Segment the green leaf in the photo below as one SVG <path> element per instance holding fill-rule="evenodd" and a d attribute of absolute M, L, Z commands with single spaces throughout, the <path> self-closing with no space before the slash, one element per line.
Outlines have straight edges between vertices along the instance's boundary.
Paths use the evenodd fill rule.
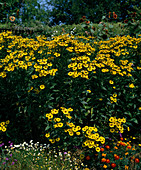
<path fill-rule="evenodd" d="M 86 116 L 90 113 L 86 112 L 85 115 Z"/>
<path fill-rule="evenodd" d="M 45 131 L 51 128 L 50 127 L 48 124 L 47 127 L 46 126 Z"/>
<path fill-rule="evenodd" d="M 96 32 L 92 29 L 90 29 L 91 33 L 95 34 L 94 33 Z"/>
<path fill-rule="evenodd" d="M 138 124 L 138 120 L 135 118 L 134 118 L 130 120 L 130 122 L 134 122 L 134 123 Z"/>
<path fill-rule="evenodd" d="M 87 102 L 83 101 L 81 102 L 83 105 L 88 104 Z"/>

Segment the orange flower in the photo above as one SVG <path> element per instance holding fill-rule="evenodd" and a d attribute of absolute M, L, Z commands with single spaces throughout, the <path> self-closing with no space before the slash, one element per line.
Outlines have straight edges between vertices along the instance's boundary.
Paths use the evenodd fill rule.
<path fill-rule="evenodd" d="M 87 24 L 91 23 L 89 22 L 91 21 L 86 21 Z"/>
<path fill-rule="evenodd" d="M 10 21 L 13 21 L 11 22 L 15 21 L 15 17 L 14 16 L 11 16 L 9 17 Z"/>
<path fill-rule="evenodd" d="M 106 162 L 106 160 L 107 159 L 103 158 L 102 157 L 101 162 Z"/>
<path fill-rule="evenodd" d="M 125 166 L 125 170 L 128 170 L 129 168 L 126 164 Z"/>
<path fill-rule="evenodd" d="M 103 153 L 102 152 L 102 156 L 106 157 L 105 156 L 107 155 Z"/>
<path fill-rule="evenodd" d="M 81 17 L 84 19 L 86 19 L 86 16 Z"/>
<path fill-rule="evenodd" d="M 118 149 L 119 148 L 115 146 L 114 149 Z"/>

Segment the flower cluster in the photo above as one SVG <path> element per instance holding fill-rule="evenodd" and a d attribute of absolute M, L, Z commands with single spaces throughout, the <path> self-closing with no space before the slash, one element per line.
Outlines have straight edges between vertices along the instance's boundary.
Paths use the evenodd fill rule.
<path fill-rule="evenodd" d="M 6 129 L 8 123 L 9 125 L 10 121 L 8 120 L 5 122 L 1 122 L 0 125 L 0 131 L 4 132 L 8 129 Z"/>
<path fill-rule="evenodd" d="M 115 117 L 110 117 L 109 121 L 110 123 L 109 122 L 109 127 L 111 127 L 110 132 L 112 133 L 117 132 L 117 134 L 120 130 L 120 133 L 123 133 L 124 129 L 122 123 L 125 123 L 126 121 L 126 119 L 124 118 L 120 119 L 122 118 L 118 118 L 118 119 Z"/>
<path fill-rule="evenodd" d="M 87 138 L 86 141 L 83 142 L 82 147 L 96 148 L 96 151 L 99 152 L 100 150 L 100 148 L 98 142 L 102 142 L 100 143 L 103 144 L 105 143 L 105 138 L 99 135 L 98 130 L 96 127 L 90 127 L 86 126 L 82 128 L 80 127 L 82 126 L 77 126 L 73 123 L 71 121 L 71 123 L 67 121 L 66 123 L 67 127 L 70 127 L 67 130 L 65 127 L 64 132 L 67 133 L 68 131 L 69 136 L 75 136 L 74 132 L 76 135 L 82 137 L 83 133 L 86 138 Z M 51 112 L 46 114 L 46 116 L 50 122 L 54 121 L 56 124 L 53 125 L 54 129 L 63 127 L 65 124 L 61 122 L 61 118 L 57 117 L 53 119 L 53 115 L 58 114 L 59 114 L 59 109 L 52 109 Z M 69 119 L 73 118 L 71 117 L 69 112 L 71 112 L 74 110 L 71 108 L 66 108 L 62 107 L 60 108 L 64 115 Z M 55 141 L 60 141 L 60 138 L 52 139 L 50 137 L 50 133 L 48 133 L 44 136 L 51 139 L 48 140 L 52 143 L 55 143 Z M 62 117 L 63 121 L 65 118 L 63 119 Z"/>

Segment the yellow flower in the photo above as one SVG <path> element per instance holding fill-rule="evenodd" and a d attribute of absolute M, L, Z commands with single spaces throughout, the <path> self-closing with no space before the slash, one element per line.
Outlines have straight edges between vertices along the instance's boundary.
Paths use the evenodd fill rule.
<path fill-rule="evenodd" d="M 141 107 L 139 107 L 139 110 L 141 110 Z"/>
<path fill-rule="evenodd" d="M 104 99 L 101 98 L 98 100 L 102 101 Z"/>
<path fill-rule="evenodd" d="M 56 138 L 56 141 L 60 141 L 60 138 Z"/>
<path fill-rule="evenodd" d="M 40 89 L 44 89 L 45 87 L 45 85 L 40 85 Z"/>
<path fill-rule="evenodd" d="M 117 93 L 116 95 L 114 92 L 113 97 L 117 97 Z"/>
<path fill-rule="evenodd" d="M 115 118 L 114 117 L 110 117 L 109 121 L 112 122 L 116 121 L 115 120 Z"/>
<path fill-rule="evenodd" d="M 91 93 L 91 90 L 87 90 L 87 92 Z"/>
<path fill-rule="evenodd" d="M 58 123 L 58 127 L 62 127 L 63 125 L 63 123 Z"/>
<path fill-rule="evenodd" d="M 83 159 L 85 157 L 84 154 L 80 154 L 80 159 Z"/>
<path fill-rule="evenodd" d="M 109 82 L 110 84 L 114 84 L 114 83 L 111 79 Z"/>
<path fill-rule="evenodd" d="M 8 120 L 7 119 L 6 124 L 9 124 L 11 122 Z"/>
<path fill-rule="evenodd" d="M 127 130 L 130 131 L 130 129 L 131 128 L 127 127 Z"/>
<path fill-rule="evenodd" d="M 80 135 L 80 132 L 76 132 L 77 135 Z"/>
<path fill-rule="evenodd" d="M 5 132 L 6 130 L 5 126 L 4 128 L 3 126 L 2 131 Z"/>
<path fill-rule="evenodd" d="M 130 88 L 134 88 L 135 87 L 133 83 L 129 85 Z"/>
<path fill-rule="evenodd" d="M 49 136 L 50 138 L 50 134 L 48 133 L 44 136 L 48 138 Z"/>
<path fill-rule="evenodd" d="M 113 133 L 115 132 L 115 129 L 110 129 L 110 132 Z"/>
<path fill-rule="evenodd" d="M 109 127 L 114 127 L 114 123 L 109 123 Z"/>
<path fill-rule="evenodd" d="M 96 151 L 99 152 L 100 152 L 100 148 L 98 147 L 96 147 Z"/>

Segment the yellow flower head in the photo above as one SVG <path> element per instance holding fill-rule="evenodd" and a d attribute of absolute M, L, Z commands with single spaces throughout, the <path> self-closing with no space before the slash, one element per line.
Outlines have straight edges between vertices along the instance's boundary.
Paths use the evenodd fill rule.
<path fill-rule="evenodd" d="M 91 93 L 91 90 L 87 90 L 87 92 Z"/>
<path fill-rule="evenodd" d="M 130 88 L 134 88 L 135 87 L 133 83 L 129 85 Z"/>
<path fill-rule="evenodd" d="M 40 89 L 44 89 L 45 87 L 45 85 L 40 85 Z"/>
<path fill-rule="evenodd" d="M 109 80 L 110 85 L 111 84 L 115 84 L 114 83 L 112 80 Z"/>

